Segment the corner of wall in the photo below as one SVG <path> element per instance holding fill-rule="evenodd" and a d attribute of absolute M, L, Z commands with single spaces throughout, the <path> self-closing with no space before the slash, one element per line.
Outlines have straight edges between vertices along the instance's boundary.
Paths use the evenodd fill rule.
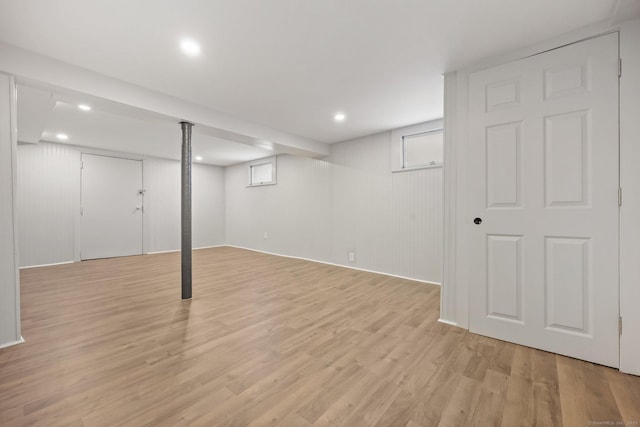
<path fill-rule="evenodd" d="M 640 19 L 621 24 L 620 52 L 623 66 L 622 75 L 620 79 L 620 182 L 624 192 L 623 203 L 620 209 L 620 313 L 623 322 L 620 340 L 620 371 L 640 375 L 640 343 L 637 339 L 640 335 L 640 312 L 637 307 L 640 296 L 640 263 L 640 228 L 637 224 L 637 219 L 640 215 L 640 170 L 637 166 L 640 161 L 640 121 L 640 63 Z"/>
<path fill-rule="evenodd" d="M 20 291 L 18 259 L 18 225 L 16 196 L 17 188 L 17 151 L 16 90 L 14 78 L 0 73 L 0 237 L 0 292 L 0 345 L 8 345 L 19 342 L 21 336 L 20 313 Z"/>
<path fill-rule="evenodd" d="M 456 290 L 456 226 L 455 222 L 456 214 L 456 168 L 457 164 L 456 157 L 456 130 L 457 72 L 445 73 L 444 88 L 444 155 L 443 170 L 444 202 L 443 277 L 441 291 L 440 319 L 446 323 L 456 323 L 456 306 L 455 302 Z"/>

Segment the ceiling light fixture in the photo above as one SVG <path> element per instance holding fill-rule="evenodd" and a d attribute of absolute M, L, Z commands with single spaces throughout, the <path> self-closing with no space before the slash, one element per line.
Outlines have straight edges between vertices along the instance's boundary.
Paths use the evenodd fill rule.
<path fill-rule="evenodd" d="M 344 113 L 336 113 L 334 116 L 334 120 L 337 122 L 341 122 L 344 121 L 346 117 Z"/>
<path fill-rule="evenodd" d="M 201 52 L 201 48 L 199 44 L 195 40 L 187 38 L 183 38 L 180 43 L 180 47 L 183 53 L 189 56 L 194 57 L 198 56 Z"/>
<path fill-rule="evenodd" d="M 59 133 L 55 135 L 58 140 L 64 141 L 69 139 L 68 135 L 63 133 Z"/>
<path fill-rule="evenodd" d="M 202 161 L 203 159 L 203 157 L 201 156 L 196 156 L 195 159 L 197 161 Z"/>
<path fill-rule="evenodd" d="M 78 107 L 80 110 L 85 111 L 90 111 L 91 109 L 92 108 L 88 105 L 84 104 L 79 104 Z"/>

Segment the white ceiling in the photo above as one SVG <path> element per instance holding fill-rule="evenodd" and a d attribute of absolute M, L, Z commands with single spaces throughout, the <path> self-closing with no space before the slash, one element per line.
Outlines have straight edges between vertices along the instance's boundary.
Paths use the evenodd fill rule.
<path fill-rule="evenodd" d="M 443 89 L 442 73 L 597 22 L 613 18 L 617 3 L 631 0 L 238 0 L 28 0 L 0 0 L 0 41 L 42 54 L 153 90 L 161 92 L 248 120 L 318 141 L 334 142 L 441 117 Z M 179 39 L 185 36 L 193 37 L 202 44 L 202 55 L 197 58 L 186 57 L 178 49 Z M 337 110 L 347 114 L 345 123 L 334 123 L 332 117 Z M 60 120 L 70 119 L 60 112 Z"/>

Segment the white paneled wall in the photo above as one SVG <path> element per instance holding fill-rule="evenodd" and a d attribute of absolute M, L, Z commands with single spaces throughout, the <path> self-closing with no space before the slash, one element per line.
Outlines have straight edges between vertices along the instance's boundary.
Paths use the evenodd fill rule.
<path fill-rule="evenodd" d="M 330 157 L 322 160 L 284 155 L 277 158 L 277 185 L 248 188 L 246 164 L 224 168 L 193 164 L 193 247 L 203 247 L 227 244 L 344 265 L 438 283 L 442 276 L 442 170 L 438 168 L 391 173 L 389 162 L 390 132 L 332 145 Z M 19 146 L 19 166 L 20 258 L 22 267 L 77 260 L 80 181 L 80 150 L 63 144 L 41 143 Z M 148 253 L 180 249 L 180 163 L 172 160 L 144 159 L 143 176 L 145 190 L 144 251 Z M 349 252 L 355 252 L 355 261 L 348 261 Z"/>
<path fill-rule="evenodd" d="M 30 266 L 79 260 L 78 224 L 80 208 L 80 157 L 81 149 L 62 144 L 41 143 L 32 145 L 20 145 L 18 151 L 18 201 L 20 232 L 20 266 Z M 175 250 L 180 249 L 180 163 L 172 160 L 143 159 L 143 181 L 145 186 L 143 243 L 145 253 Z M 193 164 L 193 247 L 203 247 L 224 244 L 224 171 L 221 167 Z"/>
<path fill-rule="evenodd" d="M 443 213 L 442 168 L 424 169 L 391 173 L 389 150 L 391 134 L 386 132 L 376 135 L 332 145 L 330 160 L 334 167 L 333 180 L 333 231 L 332 262 L 438 283 L 442 280 Z M 355 262 L 348 262 L 349 251 L 355 252 Z"/>
<path fill-rule="evenodd" d="M 199 248 L 225 244 L 225 201 L 224 168 L 198 164 L 194 164 L 192 172 L 193 176 L 192 201 L 192 244 L 194 248 Z M 180 223 L 178 222 L 175 227 L 178 228 Z"/>
<path fill-rule="evenodd" d="M 144 251 L 148 253 L 176 250 L 180 248 L 180 230 L 181 207 L 180 190 L 181 186 L 180 177 L 180 163 L 173 160 L 151 159 L 143 161 L 143 183 L 145 188 L 144 205 L 145 213 L 143 221 Z"/>
<path fill-rule="evenodd" d="M 76 234 L 76 224 L 80 206 L 80 152 L 68 145 L 43 143 L 20 145 L 18 151 L 18 201 L 19 223 L 19 253 L 20 265 L 39 265 L 71 261 L 75 260 Z"/>
<path fill-rule="evenodd" d="M 245 165 L 226 167 L 226 198 L 227 244 L 355 267 L 427 281 L 440 283 L 442 276 L 442 172 L 440 168 L 391 173 L 389 150 L 391 134 L 387 132 L 332 145 L 330 156 L 324 160 L 314 160 L 289 156 L 278 156 L 278 185 L 247 188 L 247 173 Z M 348 261 L 348 254 L 355 251 L 355 262 Z"/>
<path fill-rule="evenodd" d="M 394 255 L 391 248 L 386 249 L 385 245 L 396 226 L 391 220 L 392 203 L 390 199 L 393 178 L 389 166 L 389 132 L 333 145 L 330 157 L 333 167 L 332 181 L 333 205 L 333 239 L 331 261 L 340 264 L 347 264 L 366 269 L 402 275 L 400 271 L 388 271 L 387 266 L 389 262 L 386 258 Z M 355 262 L 348 263 L 348 251 L 355 251 Z"/>
<path fill-rule="evenodd" d="M 621 55 L 624 69 L 620 81 L 620 121 L 621 186 L 624 192 L 623 203 L 620 212 L 620 312 L 623 322 L 620 351 L 620 368 L 624 372 L 640 375 L 640 311 L 637 306 L 640 299 L 640 227 L 637 220 L 640 215 L 640 187 L 640 169 L 638 165 L 640 158 L 640 120 L 640 50 L 640 19 L 626 23 L 623 27 L 621 34 Z"/>
<path fill-rule="evenodd" d="M 16 184 L 17 179 L 16 168 L 16 142 L 17 136 L 14 131 L 16 127 L 16 112 L 15 83 L 12 77 L 0 73 L 0 348 L 21 342 L 20 311 L 20 298 L 19 275 L 17 266 L 16 239 L 17 230 L 16 223 L 17 210 L 15 206 L 17 189 Z"/>
<path fill-rule="evenodd" d="M 330 165 L 325 161 L 291 156 L 278 156 L 277 161 L 277 185 L 247 187 L 248 182 L 247 165 L 227 166 L 225 179 L 226 191 L 226 236 L 228 244 L 272 252 L 280 254 L 327 261 L 331 248 Z"/>

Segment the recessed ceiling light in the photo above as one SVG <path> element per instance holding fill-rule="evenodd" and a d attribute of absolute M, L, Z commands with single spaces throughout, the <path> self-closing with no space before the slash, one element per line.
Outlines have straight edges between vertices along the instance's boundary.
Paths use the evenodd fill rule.
<path fill-rule="evenodd" d="M 58 133 L 57 135 L 56 133 L 56 139 L 64 141 L 69 139 L 68 135 L 63 133 Z"/>
<path fill-rule="evenodd" d="M 336 113 L 334 116 L 334 120 L 337 122 L 341 122 L 344 121 L 346 117 L 344 113 Z"/>
<path fill-rule="evenodd" d="M 202 161 L 203 159 L 203 157 L 201 156 L 196 156 L 195 159 L 197 161 Z"/>
<path fill-rule="evenodd" d="M 194 57 L 199 55 L 201 52 L 201 48 L 199 44 L 195 40 L 187 38 L 183 38 L 180 43 L 180 47 L 184 54 Z"/>
<path fill-rule="evenodd" d="M 80 110 L 85 111 L 90 111 L 91 109 L 92 108 L 88 105 L 84 104 L 79 104 L 78 107 Z"/>

